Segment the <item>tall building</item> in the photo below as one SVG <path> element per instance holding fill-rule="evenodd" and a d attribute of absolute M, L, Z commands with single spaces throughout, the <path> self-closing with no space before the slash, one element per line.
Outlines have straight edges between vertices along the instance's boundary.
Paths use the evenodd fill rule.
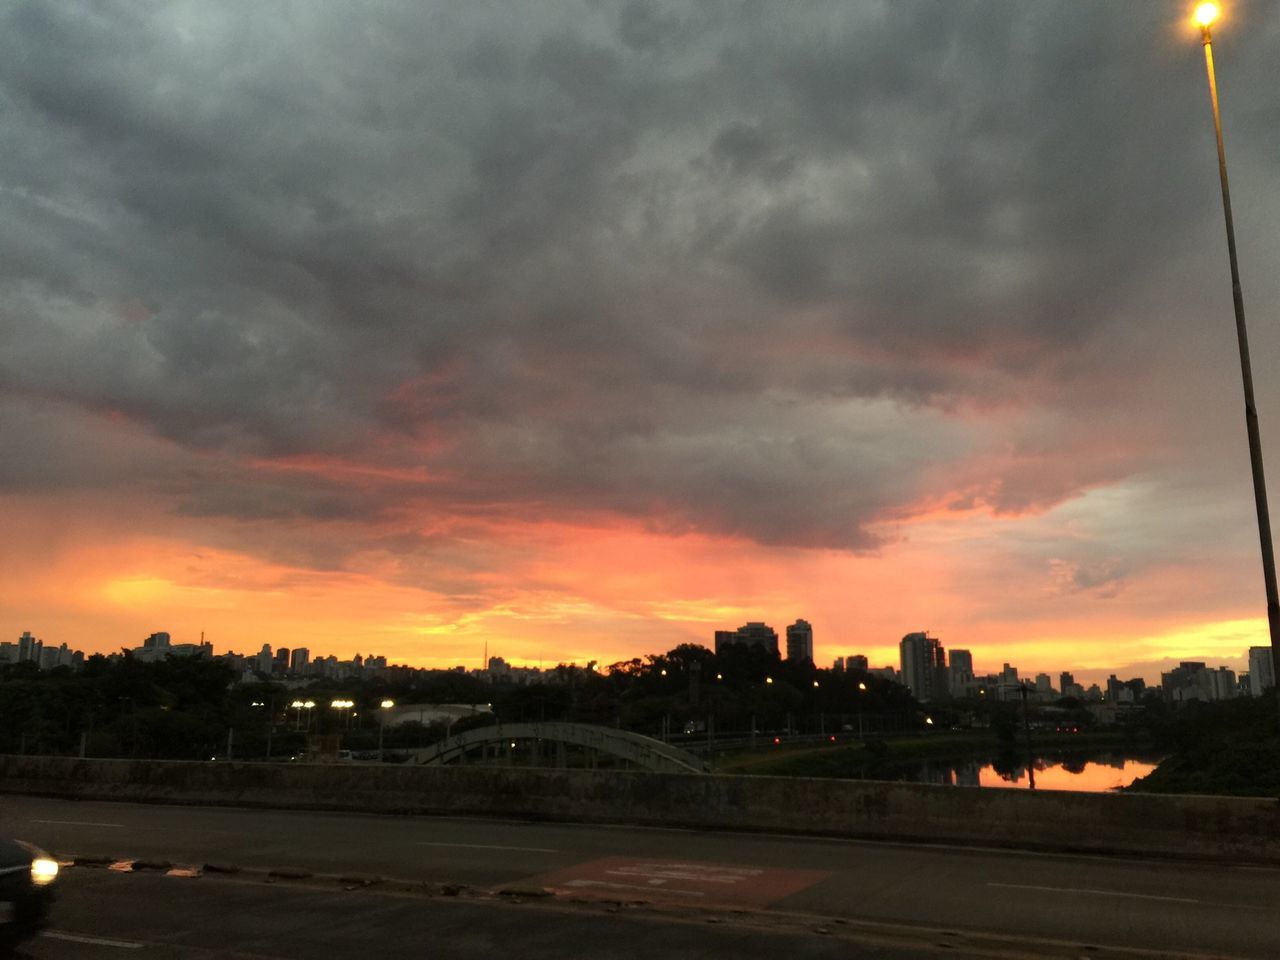
<path fill-rule="evenodd" d="M 309 665 L 309 648 L 298 647 L 291 650 L 290 657 L 289 668 L 290 672 L 296 675 L 305 674 Z"/>
<path fill-rule="evenodd" d="M 953 678 L 971 679 L 974 675 L 973 661 L 971 651 L 964 649 L 953 649 L 949 655 L 949 664 Z"/>
<path fill-rule="evenodd" d="M 799 619 L 786 628 L 786 659 L 790 661 L 804 661 L 813 662 L 813 633 L 811 625 L 803 619 Z"/>
<path fill-rule="evenodd" d="M 779 656 L 778 637 L 776 631 L 763 622 L 750 622 L 734 631 L 715 631 L 715 652 L 720 653 L 727 645 L 758 646 L 775 656 Z"/>
<path fill-rule="evenodd" d="M 1071 696 L 1070 689 L 1075 686 L 1075 680 L 1072 672 L 1063 671 L 1060 675 L 1060 690 L 1064 696 Z"/>
<path fill-rule="evenodd" d="M 906 634 L 900 642 L 900 659 L 903 682 L 917 699 L 922 702 L 944 698 L 948 692 L 945 650 L 938 639 L 930 637 L 924 632 Z"/>
<path fill-rule="evenodd" d="M 38 663 L 40 659 L 43 644 L 28 631 L 24 631 L 18 641 L 18 662 L 34 661 Z"/>
<path fill-rule="evenodd" d="M 1119 699 L 1120 682 L 1115 674 L 1110 674 L 1107 680 L 1106 693 L 1105 697 L 1107 702 L 1117 702 Z"/>
<path fill-rule="evenodd" d="M 1162 690 L 1166 699 L 1175 701 L 1192 700 L 1209 700 L 1212 696 L 1212 680 L 1208 677 L 1205 662 L 1185 661 L 1171 671 L 1162 673 Z"/>
<path fill-rule="evenodd" d="M 1261 696 L 1263 691 L 1276 686 L 1276 680 L 1271 647 L 1250 647 L 1248 653 L 1250 685 L 1250 691 L 1253 696 Z"/>
<path fill-rule="evenodd" d="M 1225 666 L 1207 670 L 1209 676 L 1211 691 L 1211 699 L 1216 700 L 1234 699 L 1237 694 L 1237 682 L 1235 672 Z"/>
<path fill-rule="evenodd" d="M 866 671 L 869 667 L 869 663 L 868 658 L 864 655 L 848 655 L 845 659 L 845 666 L 846 670 L 852 670 L 856 669 Z"/>

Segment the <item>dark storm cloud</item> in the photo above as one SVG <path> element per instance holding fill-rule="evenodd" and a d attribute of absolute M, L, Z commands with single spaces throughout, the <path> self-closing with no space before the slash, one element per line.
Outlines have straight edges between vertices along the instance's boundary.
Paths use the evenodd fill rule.
<path fill-rule="evenodd" d="M 1197 48 L 1173 44 L 1165 5 L 965 3 L 564 3 L 521 8 L 481 3 L 365 6 L 332 3 L 11 5 L 0 23 L 0 108 L 7 147 L 0 157 L 0 321 L 6 341 L 0 387 L 8 395 L 117 416 L 203 457 L 327 456 L 428 472 L 430 481 L 363 486 L 217 469 L 177 493 L 171 477 L 156 483 L 183 513 L 261 519 L 378 520 L 411 507 L 431 516 L 525 505 L 530 516 L 621 513 L 667 528 L 722 531 L 768 542 L 867 548 L 879 542 L 868 525 L 949 491 L 1006 511 L 1040 509 L 1145 466 L 1150 412 L 1111 413 L 1116 391 L 1173 378 L 1185 359 L 1124 336 L 1101 348 L 1213 224 Z M 1275 117 L 1277 98 L 1242 81 L 1234 92 L 1241 118 Z M 1081 421 L 1116 416 L 1099 451 L 1097 431 L 1060 429 L 1052 412 L 1065 398 Z M 1238 38 L 1238 63 L 1263 72 L 1262 39 Z M 990 409 L 1004 409 L 1003 436 L 973 426 Z M 1280 18 L 1258 6 L 1252 29 L 1264 39 Z M 1242 130 L 1241 165 L 1257 165 L 1259 141 Z M 1165 329 L 1190 328 L 1195 309 L 1161 315 Z"/>

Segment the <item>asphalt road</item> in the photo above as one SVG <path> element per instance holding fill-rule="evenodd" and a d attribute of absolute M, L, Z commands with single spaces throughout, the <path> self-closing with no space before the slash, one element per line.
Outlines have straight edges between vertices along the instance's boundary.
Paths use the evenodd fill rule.
<path fill-rule="evenodd" d="M 1280 869 L 1216 865 L 758 835 L 465 819 L 381 816 L 79 802 L 2 797 L 2 829 L 60 854 L 237 866 L 250 870 L 289 870 L 341 876 L 362 875 L 467 885 L 464 898 L 507 888 L 550 887 L 558 893 L 555 904 L 591 897 L 644 903 L 632 908 L 655 922 L 662 911 L 720 912 L 730 926 L 799 916 L 816 925 L 875 923 L 916 931 L 927 941 L 938 930 L 1014 937 L 1023 955 L 1061 955 L 1059 944 L 1099 947 L 1148 950 L 1157 955 L 1188 954 L 1267 958 L 1280 957 L 1280 928 L 1274 914 L 1280 899 Z M 59 925 L 79 923 L 101 893 L 95 885 L 122 879 L 80 867 L 70 869 Z M 165 894 L 194 910 L 212 890 L 233 889 L 226 880 L 125 876 L 128 883 L 161 883 Z M 150 942 L 145 914 L 117 931 L 116 938 Z M 56 939 L 41 942 L 39 956 L 61 956 Z M 476 911 L 515 909 L 477 900 L 465 906 Z M 95 890 L 77 907 L 76 883 Z M 589 952 L 548 954 L 558 956 L 601 955 Z M 111 911 L 112 922 L 131 914 Z M 259 882 L 254 890 L 278 891 Z"/>
<path fill-rule="evenodd" d="M 859 927 L 834 921 L 763 914 L 729 917 L 705 913 L 665 913 L 655 908 L 510 899 L 483 901 L 405 893 L 392 887 L 364 889 L 318 884 L 274 884 L 242 878 L 177 879 L 155 874 L 122 875 L 102 870 L 77 870 L 68 878 L 59 903 L 57 926 L 22 949 L 25 960 L 319 960 L 376 955 L 379 960 L 488 960 L 505 955 L 530 960 L 715 957 L 739 960 L 852 960 L 904 960 L 943 953 L 950 958 L 1027 957 L 1016 943 L 968 938 L 954 933 Z M 1135 960 L 1105 953 L 1089 955 L 1097 960 Z M 1051 954 L 1055 959 L 1079 956 L 1068 949 Z"/>

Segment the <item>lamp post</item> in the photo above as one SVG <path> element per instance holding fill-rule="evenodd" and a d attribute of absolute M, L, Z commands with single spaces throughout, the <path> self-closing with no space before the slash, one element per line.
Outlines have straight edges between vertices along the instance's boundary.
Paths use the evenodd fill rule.
<path fill-rule="evenodd" d="M 349 729 L 350 715 L 351 710 L 354 706 L 354 701 L 347 699 L 333 699 L 330 705 L 334 710 L 344 711 L 344 729 Z"/>
<path fill-rule="evenodd" d="M 296 710 L 296 729 L 301 730 L 302 726 L 301 716 L 304 709 L 308 711 L 308 716 L 307 729 L 310 730 L 310 721 L 311 715 L 310 711 L 314 709 L 316 703 L 312 700 L 303 701 L 301 700 L 293 700 L 289 707 Z"/>
<path fill-rule="evenodd" d="M 1272 653 L 1273 671 L 1280 676 L 1280 595 L 1277 591 L 1276 572 L 1262 455 L 1238 262 L 1217 88 L 1212 51 L 1211 25 L 1218 16 L 1219 9 L 1216 3 L 1199 4 L 1195 11 L 1194 19 L 1201 31 L 1215 132 L 1236 326 L 1240 357 L 1245 405 L 1245 415 L 1267 603 L 1267 614 Z"/>
<path fill-rule="evenodd" d="M 384 758 L 383 746 L 383 742 L 385 727 L 386 712 L 395 706 L 394 700 L 389 699 L 385 699 L 380 702 L 379 725 L 378 752 L 379 762 L 383 762 Z"/>
<path fill-rule="evenodd" d="M 863 704 L 861 695 L 867 692 L 867 686 L 865 682 L 860 681 L 857 685 L 857 689 L 859 693 L 857 700 L 858 708 L 857 714 L 858 718 L 858 737 L 860 742 L 864 739 L 863 722 Z"/>

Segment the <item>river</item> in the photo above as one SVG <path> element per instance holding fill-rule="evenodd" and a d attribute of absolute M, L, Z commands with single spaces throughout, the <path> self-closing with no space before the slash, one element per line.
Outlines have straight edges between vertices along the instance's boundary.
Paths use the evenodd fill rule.
<path fill-rule="evenodd" d="M 1091 754 L 1084 756 L 1058 755 L 1038 757 L 1035 762 L 1035 788 L 1040 789 L 1091 792 L 1110 792 L 1127 786 L 1135 780 L 1152 772 L 1160 760 L 1154 757 L 1136 757 L 1120 754 Z M 1025 763 L 1006 759 L 987 762 L 979 760 L 958 763 L 931 761 L 909 765 L 895 770 L 892 779 L 973 787 L 1028 789 L 1032 784 Z"/>

